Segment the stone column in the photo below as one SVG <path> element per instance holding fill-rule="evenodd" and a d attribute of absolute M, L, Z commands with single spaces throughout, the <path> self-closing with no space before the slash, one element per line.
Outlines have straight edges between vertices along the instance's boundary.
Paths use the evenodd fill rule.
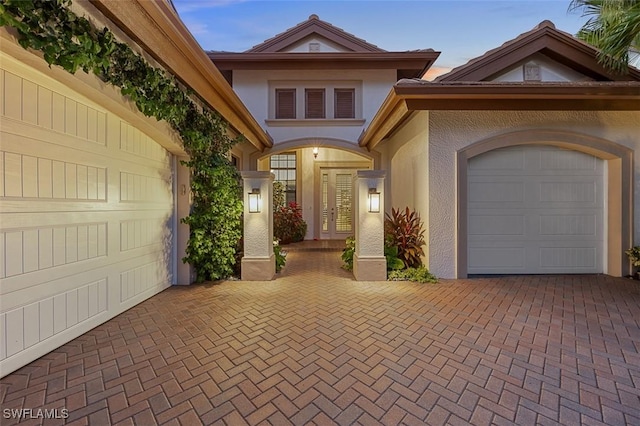
<path fill-rule="evenodd" d="M 384 255 L 384 185 L 385 171 L 377 170 L 359 170 L 354 178 L 355 229 L 356 248 L 354 256 L 353 271 L 355 279 L 359 281 L 379 281 L 387 279 L 386 259 Z M 379 193 L 379 208 L 377 212 L 370 211 L 370 192 Z"/>
<path fill-rule="evenodd" d="M 247 281 L 265 281 L 272 280 L 275 274 L 275 256 L 273 250 L 273 183 L 274 177 L 269 171 L 242 171 L 241 175 L 243 179 L 244 223 L 244 255 L 241 261 L 241 279 Z M 258 212 L 250 212 L 250 193 L 258 193 Z"/>

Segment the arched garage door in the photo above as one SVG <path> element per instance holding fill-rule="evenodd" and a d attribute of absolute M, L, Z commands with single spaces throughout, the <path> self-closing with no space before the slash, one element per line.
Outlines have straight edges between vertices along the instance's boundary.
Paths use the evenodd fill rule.
<path fill-rule="evenodd" d="M 548 146 L 525 145 L 494 150 L 470 159 L 468 169 L 468 274 L 545 274 L 568 273 L 603 273 L 604 221 L 604 161 L 587 154 Z"/>
<path fill-rule="evenodd" d="M 52 350 L 169 286 L 172 279 L 173 245 L 171 231 L 174 212 L 174 194 L 172 180 L 172 155 L 133 125 L 66 86 L 0 52 L 0 314 L 0 377 Z"/>

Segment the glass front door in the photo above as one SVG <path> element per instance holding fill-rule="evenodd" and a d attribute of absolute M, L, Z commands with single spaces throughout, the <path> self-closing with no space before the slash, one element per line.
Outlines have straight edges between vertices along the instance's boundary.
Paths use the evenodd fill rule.
<path fill-rule="evenodd" d="M 322 204 L 320 223 L 321 221 L 321 239 L 344 239 L 348 236 L 353 234 L 353 211 L 352 206 L 353 192 L 353 176 L 356 170 L 344 169 L 323 169 L 321 173 L 321 206 Z"/>

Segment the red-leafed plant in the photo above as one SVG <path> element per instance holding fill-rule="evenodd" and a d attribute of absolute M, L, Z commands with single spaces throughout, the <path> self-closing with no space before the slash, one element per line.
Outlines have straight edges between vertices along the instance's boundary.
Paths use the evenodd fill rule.
<path fill-rule="evenodd" d="M 278 239 L 281 244 L 287 244 L 304 240 L 307 229 L 307 225 L 302 216 L 302 211 L 298 204 L 294 202 L 290 202 L 287 206 L 281 206 L 276 208 L 274 212 L 274 237 Z"/>
<path fill-rule="evenodd" d="M 418 213 L 407 208 L 404 211 L 392 208 L 391 214 L 387 213 L 385 220 L 385 237 L 388 246 L 396 246 L 398 249 L 398 258 L 402 260 L 407 268 L 418 267 L 422 265 L 422 261 L 421 256 L 424 256 L 423 246 L 425 245 L 423 224 Z"/>

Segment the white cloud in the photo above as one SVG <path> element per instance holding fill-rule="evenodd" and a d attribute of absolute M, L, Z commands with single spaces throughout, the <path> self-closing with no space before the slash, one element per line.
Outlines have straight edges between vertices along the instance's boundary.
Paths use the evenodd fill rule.
<path fill-rule="evenodd" d="M 183 22 L 189 30 L 193 36 L 198 36 L 209 35 L 210 33 L 209 29 L 207 24 L 189 19 L 183 19 Z"/>

